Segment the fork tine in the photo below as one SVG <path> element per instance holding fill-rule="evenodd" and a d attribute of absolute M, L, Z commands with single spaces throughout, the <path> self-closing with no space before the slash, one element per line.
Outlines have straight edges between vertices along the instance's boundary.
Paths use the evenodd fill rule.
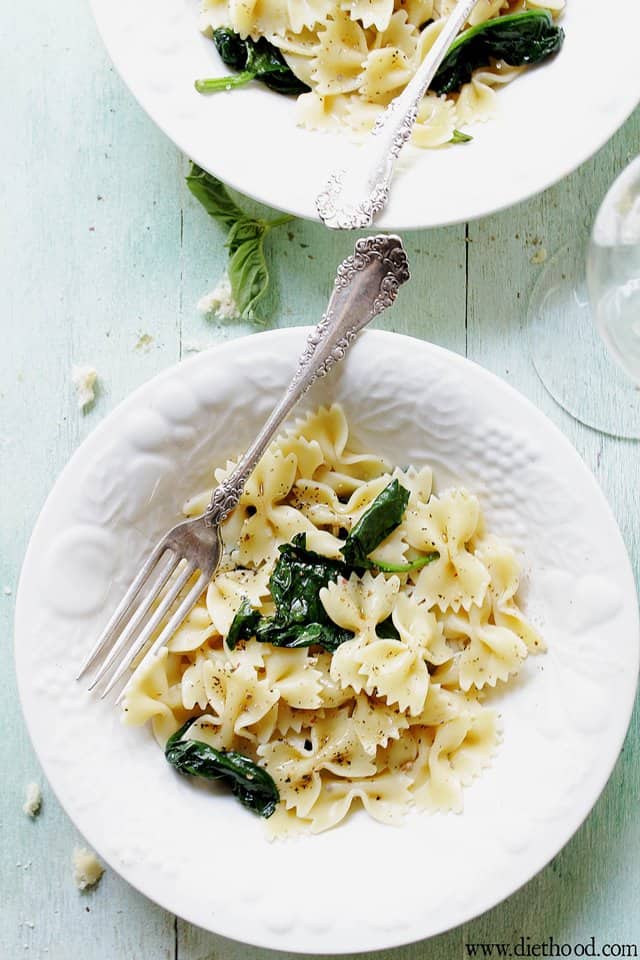
<path fill-rule="evenodd" d="M 107 696 L 117 682 L 128 669 L 135 658 L 144 647 L 170 609 L 188 580 L 193 575 L 195 568 L 194 562 L 188 561 L 176 579 L 172 584 L 143 629 L 128 649 L 106 687 L 101 695 L 101 699 Z M 105 676 L 107 669 L 103 666 L 97 679 L 101 679 Z M 115 657 L 115 649 L 109 667 L 111 666 Z"/>
<path fill-rule="evenodd" d="M 78 674 L 76 680 L 80 679 L 102 651 L 109 643 L 112 637 L 124 618 L 130 606 L 134 601 L 154 568 L 167 551 L 171 549 L 163 539 L 154 549 L 125 594 L 90 652 L 84 661 Z"/>
<path fill-rule="evenodd" d="M 191 611 L 207 585 L 209 579 L 202 571 L 195 583 L 171 617 L 160 634 L 144 657 L 139 666 L 140 669 L 167 644 L 171 637 L 181 625 Z M 129 687 L 129 682 L 118 698 L 118 704 L 124 697 Z"/>
<path fill-rule="evenodd" d="M 125 650 L 142 621 L 147 614 L 163 588 L 178 567 L 180 560 L 177 556 L 172 554 L 171 562 L 165 567 L 151 584 L 144 598 L 126 624 L 115 644 L 109 652 L 98 672 L 87 689 L 91 691 L 110 670 L 117 660 L 121 652 Z"/>

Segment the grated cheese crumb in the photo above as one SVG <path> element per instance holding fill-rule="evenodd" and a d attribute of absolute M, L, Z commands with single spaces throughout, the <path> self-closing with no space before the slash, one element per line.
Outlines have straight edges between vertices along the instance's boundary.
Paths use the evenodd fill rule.
<path fill-rule="evenodd" d="M 93 852 L 85 848 L 75 847 L 73 853 L 74 881 L 79 890 L 84 890 L 96 884 L 104 873 L 104 869 Z"/>
<path fill-rule="evenodd" d="M 26 788 L 26 798 L 22 808 L 24 813 L 30 817 L 35 818 L 39 812 L 41 807 L 42 799 L 41 791 L 39 785 L 34 782 L 30 782 Z"/>
<path fill-rule="evenodd" d="M 78 409 L 83 410 L 95 400 L 95 387 L 97 379 L 97 371 L 92 367 L 88 365 L 73 365 L 71 377 L 76 391 Z"/>
<path fill-rule="evenodd" d="M 225 272 L 216 287 L 210 293 L 206 294 L 198 301 L 197 308 L 199 312 L 205 315 L 209 314 L 213 314 L 222 319 L 239 319 L 239 310 L 234 300 L 231 286 L 228 274 Z"/>
<path fill-rule="evenodd" d="M 153 341 L 153 337 L 147 333 L 144 333 L 139 336 L 137 341 L 133 349 L 140 350 L 146 350 L 150 345 Z"/>
<path fill-rule="evenodd" d="M 538 265 L 544 263 L 547 259 L 547 252 L 546 248 L 541 246 L 533 255 L 530 260 L 531 264 Z"/>

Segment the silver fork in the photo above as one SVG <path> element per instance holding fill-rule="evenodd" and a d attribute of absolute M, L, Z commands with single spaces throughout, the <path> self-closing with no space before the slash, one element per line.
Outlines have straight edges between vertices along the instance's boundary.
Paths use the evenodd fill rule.
<path fill-rule="evenodd" d="M 368 227 L 387 203 L 395 162 L 405 144 L 409 140 L 421 102 L 457 34 L 480 0 L 459 0 L 433 46 L 404 90 L 385 109 L 358 154 L 353 168 L 337 170 L 330 174 L 326 184 L 316 199 L 316 208 L 320 218 L 327 227 L 338 229 L 359 229 Z"/>
<path fill-rule="evenodd" d="M 409 279 L 407 258 L 400 237 L 381 235 L 358 240 L 353 254 L 340 263 L 326 312 L 308 340 L 290 385 L 252 444 L 226 479 L 214 490 L 207 510 L 199 517 L 182 522 L 171 529 L 154 548 L 118 606 L 83 664 L 77 679 L 103 657 L 89 688 L 110 677 L 101 696 L 110 692 L 145 648 L 168 615 L 168 620 L 145 654 L 143 664 L 157 654 L 184 621 L 218 568 L 223 550 L 220 525 L 238 503 L 248 479 L 282 423 L 310 386 L 344 357 L 347 349 L 362 328 L 394 302 L 399 286 Z"/>

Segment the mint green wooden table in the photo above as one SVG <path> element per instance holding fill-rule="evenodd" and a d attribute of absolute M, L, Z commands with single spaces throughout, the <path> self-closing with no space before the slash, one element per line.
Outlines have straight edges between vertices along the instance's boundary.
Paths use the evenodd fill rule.
<path fill-rule="evenodd" d="M 0 506 L 0 591 L 3 742 L 1 876 L 1 957 L 46 960 L 247 960 L 276 955 L 225 940 L 183 923 L 146 900 L 109 870 L 95 890 L 82 896 L 72 883 L 70 856 L 80 838 L 43 779 L 26 734 L 16 696 L 12 657 L 12 614 L 19 569 L 32 525 L 55 477 L 82 439 L 133 388 L 198 346 L 250 333 L 248 326 L 211 323 L 198 315 L 194 304 L 219 278 L 225 261 L 221 232 L 191 197 L 183 184 L 187 162 L 137 107 L 107 60 L 84 1 L 36 2 L 4 4 L 0 64 L 4 174 L 0 185 L 2 310 L 0 440 L 2 471 Z M 567 237 L 582 245 L 601 197 L 614 177 L 640 148 L 640 111 L 598 156 L 548 193 L 499 215 L 464 226 L 406 235 L 414 278 L 382 325 L 428 339 L 474 359 L 520 389 L 566 432 L 597 477 L 615 512 L 638 573 L 640 562 L 640 445 L 613 440 L 579 426 L 553 403 L 534 374 L 527 343 L 526 303 L 540 266 L 531 260 L 542 246 L 551 254 Z M 637 715 L 613 775 L 588 821 L 553 863 L 510 899 L 469 924 L 433 940 L 371 956 L 394 960 L 451 960 L 469 955 L 465 944 L 479 942 L 545 942 L 633 944 L 640 943 L 640 751 Z M 316 322 L 325 303 L 336 263 L 352 249 L 353 237 L 332 234 L 318 226 L 296 221 L 271 238 L 269 252 L 274 282 L 274 326 Z M 100 374 L 100 394 L 90 414 L 79 415 L 69 378 L 72 363 L 95 364 Z M 44 797 L 41 816 L 32 823 L 22 812 L 25 783 L 41 781 Z M 607 404 L 606 385 L 594 386 L 594 403 Z M 482 864 L 468 864 L 468 868 L 482 881 Z M 136 345 L 144 333 L 153 339 L 145 346 Z"/>

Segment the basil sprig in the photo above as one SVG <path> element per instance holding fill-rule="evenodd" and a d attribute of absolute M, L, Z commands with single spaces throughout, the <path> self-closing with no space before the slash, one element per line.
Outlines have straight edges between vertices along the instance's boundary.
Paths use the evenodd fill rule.
<path fill-rule="evenodd" d="M 228 265 L 227 269 L 232 292 L 241 319 L 256 321 L 260 320 L 256 312 L 257 305 L 266 293 L 269 285 L 269 275 L 264 252 L 264 239 L 273 228 L 289 222 L 294 218 L 288 214 L 270 221 L 250 216 L 237 205 L 222 182 L 193 163 L 186 179 L 189 189 L 209 214 L 227 230 Z"/>

